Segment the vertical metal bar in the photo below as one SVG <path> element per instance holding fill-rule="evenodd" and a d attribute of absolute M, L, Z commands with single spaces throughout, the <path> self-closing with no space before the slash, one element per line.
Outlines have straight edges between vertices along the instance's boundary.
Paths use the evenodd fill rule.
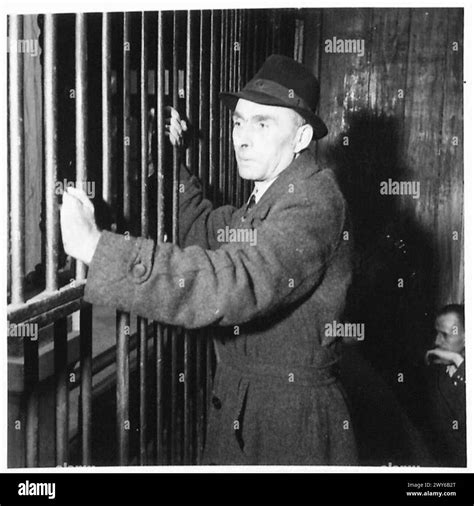
<path fill-rule="evenodd" d="M 172 213 L 172 239 L 174 244 L 178 244 L 178 188 L 179 182 L 178 178 L 179 172 L 179 152 L 177 147 L 175 146 L 173 150 L 173 190 Z M 180 41 L 178 21 L 178 13 L 175 11 L 173 15 L 173 104 L 174 108 L 179 109 L 178 69 L 178 54 Z"/>
<path fill-rule="evenodd" d="M 171 363 L 171 418 L 172 464 L 178 463 L 179 458 L 179 438 L 180 436 L 178 414 L 178 341 L 176 329 L 170 328 L 171 350 L 172 350 Z M 179 157 L 178 148 L 174 145 L 173 152 L 173 175 L 172 198 L 172 240 L 173 244 L 177 244 L 178 240 L 178 189 Z M 179 38 L 177 12 L 173 12 L 173 59 L 172 63 L 173 67 L 172 71 L 173 91 L 173 104 L 174 108 L 179 109 L 178 79 L 178 62 Z"/>
<path fill-rule="evenodd" d="M 23 102 L 23 54 L 17 49 L 18 43 L 23 37 L 23 16 L 9 15 L 9 39 L 11 48 L 8 54 L 9 70 L 9 138 L 10 160 L 11 194 L 10 200 L 11 204 L 10 224 L 11 236 L 11 304 L 17 304 L 24 301 L 24 273 L 25 253 L 24 249 L 25 227 L 24 188 L 24 132 L 23 127 L 24 123 Z"/>
<path fill-rule="evenodd" d="M 209 28 L 208 24 L 209 16 L 208 11 L 200 11 L 199 50 L 199 110 L 199 130 L 201 133 L 198 148 L 198 152 L 199 164 L 201 168 L 203 187 L 203 196 L 207 196 L 209 181 L 209 137 L 208 139 L 209 129 L 208 125 L 209 117 L 209 88 L 210 84 L 209 77 L 209 49 L 208 36 Z"/>
<path fill-rule="evenodd" d="M 209 147 L 208 156 L 210 183 L 214 188 L 215 202 L 221 179 L 219 175 L 220 164 L 219 145 L 220 134 L 218 113 L 219 107 L 217 92 L 219 88 L 217 81 L 219 74 L 217 65 L 219 61 L 217 53 L 219 40 L 219 18 L 218 11 L 211 11 L 209 80 L 210 84 L 209 93 Z M 208 358 L 212 353 L 213 340 L 212 333 L 202 331 L 197 342 L 196 362 L 198 393 L 197 433 L 198 464 L 201 457 L 204 444 L 205 432 L 205 406 L 209 404 L 212 376 L 211 362 Z"/>
<path fill-rule="evenodd" d="M 54 189 L 57 178 L 57 115 L 56 84 L 57 80 L 56 69 L 56 21 L 55 16 L 46 13 L 44 23 L 44 99 L 45 121 L 45 181 L 46 189 L 45 193 L 46 205 L 46 290 L 51 291 L 57 290 L 58 209 Z M 69 412 L 67 344 L 67 319 L 62 318 L 54 323 L 54 352 L 56 400 L 56 415 L 55 419 L 56 431 L 56 464 L 62 466 L 68 463 L 69 424 L 68 417 Z"/>
<path fill-rule="evenodd" d="M 204 414 L 205 410 L 203 392 L 204 394 L 203 376 L 202 372 L 204 367 L 203 360 L 203 343 L 205 342 L 202 331 L 198 331 L 195 335 L 196 352 L 195 353 L 195 412 L 194 424 L 195 436 L 195 463 L 199 465 L 203 448 L 204 426 Z"/>
<path fill-rule="evenodd" d="M 159 11 L 158 16 L 157 67 L 157 113 L 156 117 L 157 121 L 157 161 L 158 168 L 157 173 L 158 177 L 157 186 L 157 208 L 158 213 L 157 218 L 157 236 L 159 241 L 163 241 L 165 233 L 164 226 L 164 174 L 165 140 L 164 115 L 163 117 L 164 105 L 164 89 L 165 85 L 164 72 L 164 32 L 163 13 Z"/>
<path fill-rule="evenodd" d="M 127 227 L 130 227 L 131 209 L 130 164 L 130 119 L 131 115 L 130 100 L 130 53 L 131 49 L 130 32 L 130 13 L 123 13 L 123 93 L 122 97 L 123 101 L 122 115 L 123 135 L 123 219 Z"/>
<path fill-rule="evenodd" d="M 75 76 L 76 100 L 76 186 L 81 189 L 87 178 L 87 80 L 86 76 L 87 70 L 87 26 L 85 14 L 76 14 L 75 22 L 75 59 L 76 69 Z M 86 276 L 86 267 L 82 262 L 76 261 L 76 280 L 84 280 Z"/>
<path fill-rule="evenodd" d="M 55 376 L 56 398 L 56 415 L 55 419 L 56 427 L 56 465 L 63 466 L 67 466 L 68 462 L 69 424 L 68 418 L 69 410 L 68 379 L 68 360 L 67 353 L 68 349 L 67 334 L 67 318 L 62 318 L 54 322 L 54 356 Z"/>
<path fill-rule="evenodd" d="M 206 352 L 206 402 L 207 410 L 209 410 L 212 393 L 213 369 L 212 358 L 213 360 L 213 339 L 206 339 L 206 344 L 205 348 Z M 207 423 L 209 423 L 209 417 L 207 417 Z"/>
<path fill-rule="evenodd" d="M 148 153 L 148 120 L 147 116 L 148 108 L 148 94 L 147 77 L 148 73 L 147 62 L 147 42 L 146 19 L 145 12 L 141 12 L 141 42 L 140 65 L 140 152 L 141 188 L 141 237 L 147 237 L 149 232 L 147 183 L 148 175 L 147 159 Z M 146 446 L 147 427 L 146 420 L 146 387 L 147 343 L 147 320 L 143 318 L 138 318 L 137 325 L 139 334 L 138 351 L 139 375 L 139 425 L 140 429 L 139 434 L 139 459 L 140 465 L 146 465 L 147 461 Z"/>
<path fill-rule="evenodd" d="M 221 102 L 220 130 L 221 132 L 220 155 L 220 176 L 219 180 L 220 192 L 225 203 L 227 204 L 226 199 L 226 183 L 228 175 L 227 158 L 227 149 L 228 145 L 227 132 L 227 121 L 226 119 L 227 111 Z M 221 26 L 221 53 L 220 57 L 221 65 L 221 78 L 220 82 L 221 86 L 221 91 L 227 91 L 228 89 L 227 77 L 228 55 L 228 35 L 227 31 L 228 21 L 228 11 L 222 11 Z"/>
<path fill-rule="evenodd" d="M 248 10 L 242 10 L 241 13 L 240 32 L 241 42 L 241 50 L 239 56 L 239 65 L 238 88 L 240 91 L 248 79 L 250 64 L 249 45 L 250 47 L 249 34 L 249 29 L 251 17 L 251 12 Z M 248 199 L 247 195 L 248 183 L 239 177 L 240 185 L 240 199 L 238 203 L 239 207 L 245 203 Z"/>
<path fill-rule="evenodd" d="M 129 362 L 129 351 L 128 347 L 129 325 L 130 320 L 128 313 L 117 312 L 116 319 L 117 341 L 117 389 L 116 393 L 117 411 L 118 460 L 120 466 L 124 466 L 128 464 L 128 459 L 129 439 L 128 435 L 129 431 Z"/>
<path fill-rule="evenodd" d="M 191 336 L 185 330 L 184 337 L 184 464 L 191 464 L 193 456 L 192 445 L 192 435 L 193 409 L 190 392 L 191 390 L 191 373 L 190 369 L 191 353 Z M 186 97 L 185 101 L 186 105 L 186 115 L 190 122 L 194 124 L 192 101 L 192 93 L 194 81 L 193 77 L 194 69 L 194 61 L 192 49 L 193 33 L 192 12 L 188 10 L 187 13 L 186 38 Z M 186 154 L 186 162 L 189 167 L 195 159 L 195 153 L 191 145 Z"/>
<path fill-rule="evenodd" d="M 157 104 L 156 124 L 157 137 L 157 241 L 163 241 L 164 237 L 164 144 L 165 136 L 163 111 L 164 109 L 164 45 L 163 22 L 163 13 L 159 11 L 157 17 L 157 84 L 156 88 Z M 164 463 L 163 440 L 163 327 L 156 323 L 155 328 L 154 342 L 156 367 L 156 397 L 157 401 L 156 408 L 156 457 L 157 463 Z"/>
<path fill-rule="evenodd" d="M 235 168 L 233 162 L 234 156 L 232 146 L 232 121 L 231 114 L 226 110 L 226 116 L 227 120 L 226 125 L 226 139 L 227 147 L 226 172 L 228 173 L 226 191 L 226 203 L 235 205 L 235 201 L 233 191 L 235 187 Z M 229 62 L 227 80 L 227 89 L 234 92 L 234 76 L 235 54 L 235 31 L 234 29 L 235 9 L 228 10 L 228 35 L 229 39 L 228 48 L 228 55 Z"/>
<path fill-rule="evenodd" d="M 210 83 L 209 94 L 209 103 L 210 105 L 209 120 L 209 183 L 213 191 L 213 202 L 217 203 L 218 181 L 218 175 L 217 171 L 219 163 L 219 160 L 215 158 L 216 152 L 216 145 L 218 137 L 218 133 L 216 121 L 218 120 L 217 104 L 218 106 L 217 93 L 219 88 L 218 84 L 217 55 L 218 10 L 211 10 L 210 43 L 209 55 L 210 61 L 210 74 L 209 79 Z"/>
<path fill-rule="evenodd" d="M 76 97 L 76 186 L 81 188 L 87 180 L 87 153 L 88 145 L 87 134 L 88 126 L 87 121 L 88 117 L 87 112 L 88 105 L 87 94 L 87 20 L 85 14 L 76 14 L 75 23 L 75 55 L 76 71 L 75 75 Z M 90 463 L 91 438 L 90 434 L 91 426 L 92 355 L 91 338 L 91 326 L 92 312 L 84 313 L 81 309 L 80 315 L 81 379 L 81 417 L 82 439 L 82 461 Z M 83 280 L 86 276 L 86 265 L 78 261 L 76 265 L 76 280 Z"/>
<path fill-rule="evenodd" d="M 44 117 L 45 139 L 45 190 L 46 212 L 46 291 L 55 291 L 58 287 L 57 278 L 58 256 L 58 231 L 59 221 L 57 199 L 55 192 L 55 184 L 57 180 L 57 92 L 56 85 L 57 81 L 56 62 L 56 16 L 46 13 L 44 20 Z"/>
<path fill-rule="evenodd" d="M 81 370 L 81 383 L 80 388 L 81 410 L 82 451 L 82 465 L 91 465 L 92 459 L 91 451 L 92 445 L 92 351 L 92 305 L 88 305 L 80 310 L 80 348 Z"/>
<path fill-rule="evenodd" d="M 112 132 L 111 116 L 112 118 L 111 87 L 111 15 L 105 12 L 102 16 L 102 51 L 101 55 L 102 89 L 102 195 L 103 199 L 107 204 L 112 205 Z"/>
<path fill-rule="evenodd" d="M 294 28 L 293 49 L 293 58 L 298 61 L 299 47 L 299 22 L 297 17 L 295 17 L 294 20 Z"/>
<path fill-rule="evenodd" d="M 129 411 L 129 344 L 128 339 L 130 332 L 130 317 L 129 313 L 117 311 L 117 389 L 116 393 L 117 409 L 118 461 L 121 466 L 127 465 L 129 456 L 129 432 L 130 428 Z M 129 59 L 130 47 L 130 18 L 128 13 L 123 13 L 123 36 L 122 73 L 123 80 L 122 93 L 123 171 L 123 190 L 122 215 L 124 226 L 130 226 L 130 133 L 129 129 L 130 111 L 130 63 Z"/>
<path fill-rule="evenodd" d="M 211 84 L 209 90 L 210 94 L 209 99 L 210 106 L 209 123 L 209 144 L 210 148 L 209 153 L 209 183 L 213 191 L 213 202 L 217 204 L 218 186 L 218 170 L 219 166 L 218 149 L 218 136 L 219 106 L 217 96 L 219 85 L 218 81 L 219 75 L 217 64 L 218 60 L 217 51 L 219 16 L 217 10 L 211 10 L 211 17 L 210 40 L 210 75 L 209 79 Z"/>
<path fill-rule="evenodd" d="M 28 337 L 24 337 L 24 391 L 26 407 L 26 432 L 25 436 L 26 458 L 26 467 L 38 467 L 39 463 L 39 395 L 38 391 L 39 385 L 39 367 L 38 344 L 37 340 L 32 340 Z"/>
<path fill-rule="evenodd" d="M 251 61 L 253 41 L 251 39 L 251 29 L 253 21 L 253 12 L 250 10 L 242 10 L 241 30 L 242 42 L 241 47 L 238 89 L 240 90 L 249 79 L 252 65 Z M 242 189 L 240 199 L 239 206 L 243 205 L 248 199 L 248 183 L 242 179 L 241 184 Z"/>
<path fill-rule="evenodd" d="M 194 116 L 192 98 L 192 92 L 194 84 L 194 63 L 192 53 L 193 31 L 192 24 L 193 11 L 187 10 L 187 17 L 186 40 L 186 97 L 185 99 L 186 115 L 191 125 L 194 125 Z M 191 167 L 194 162 L 192 146 L 186 152 L 186 166 Z"/>
<path fill-rule="evenodd" d="M 243 40 L 242 39 L 242 29 L 241 25 L 242 21 L 242 10 L 236 10 L 235 29 L 235 35 L 238 46 L 237 45 L 238 50 L 235 55 L 235 68 L 234 89 L 238 90 L 240 89 L 241 73 L 241 57 Z M 236 162 L 233 150 L 231 148 L 232 156 L 232 161 L 235 172 L 235 203 L 236 207 L 240 207 L 242 204 L 241 200 L 242 190 L 242 185 L 243 181 L 240 177 L 238 173 Z M 232 133 L 232 121 L 230 127 Z"/>
<path fill-rule="evenodd" d="M 111 61 L 112 57 L 111 44 L 111 14 L 103 12 L 102 17 L 101 62 L 101 98 L 102 120 L 102 198 L 105 203 L 112 207 L 112 116 Z M 82 465 L 91 465 L 91 409 L 92 387 L 92 320 L 92 308 L 88 319 L 88 311 L 82 310 L 80 327 L 81 331 L 81 407 L 82 439 Z"/>

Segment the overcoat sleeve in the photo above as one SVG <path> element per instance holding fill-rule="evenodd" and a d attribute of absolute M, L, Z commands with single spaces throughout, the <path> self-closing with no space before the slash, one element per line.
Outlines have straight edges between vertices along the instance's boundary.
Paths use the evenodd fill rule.
<path fill-rule="evenodd" d="M 228 205 L 213 209 L 212 203 L 208 199 L 203 199 L 201 185 L 198 179 L 190 173 L 185 165 L 181 163 L 180 170 L 179 199 L 179 244 L 183 247 L 193 245 L 197 245 L 207 249 L 217 249 L 221 244 L 216 241 L 216 230 L 223 229 L 230 224 L 232 216 L 236 209 L 232 206 Z"/>
<path fill-rule="evenodd" d="M 152 239 L 126 237 L 106 231 L 102 233 L 89 268 L 84 299 L 89 302 L 105 304 L 167 324 L 196 328 L 212 325 L 237 325 L 278 310 L 295 302 L 309 294 L 320 282 L 327 266 L 341 240 L 346 211 L 345 203 L 332 178 L 323 176 L 305 193 L 304 183 L 299 191 L 282 193 L 258 228 L 255 242 L 226 243 L 214 250 L 196 246 L 181 247 L 168 243 L 155 243 Z M 197 229 L 214 231 L 208 237 L 209 247 L 215 245 L 214 226 L 208 225 L 214 218 L 203 203 L 202 212 L 184 232 L 185 240 L 198 235 Z"/>

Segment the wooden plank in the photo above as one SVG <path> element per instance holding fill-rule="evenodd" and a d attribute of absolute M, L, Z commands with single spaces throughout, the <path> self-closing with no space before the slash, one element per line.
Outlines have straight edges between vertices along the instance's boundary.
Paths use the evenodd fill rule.
<path fill-rule="evenodd" d="M 404 109 L 404 101 L 399 90 L 404 91 L 406 86 L 407 63 L 409 42 L 410 24 L 410 9 L 373 9 L 373 26 L 372 33 L 369 90 L 369 106 L 372 111 L 389 116 L 396 116 L 403 121 Z"/>
<path fill-rule="evenodd" d="M 439 190 L 437 202 L 438 209 L 436 230 L 438 243 L 439 287 L 436 301 L 439 306 L 449 303 L 462 303 L 464 299 L 463 230 L 463 43 L 463 9 L 448 9 L 446 16 L 447 22 L 445 52 L 446 58 L 443 79 L 443 109 L 441 129 L 441 139 L 439 149 Z"/>
<path fill-rule="evenodd" d="M 413 9 L 411 15 L 410 39 L 404 119 L 404 141 L 403 148 L 405 169 L 400 178 L 407 181 L 416 181 L 420 183 L 420 198 L 414 200 L 410 195 L 399 199 L 400 211 L 416 223 L 418 235 L 424 239 L 418 248 L 425 259 L 425 284 L 424 288 L 427 294 L 432 294 L 435 298 L 438 289 L 437 274 L 446 266 L 439 263 L 437 227 L 440 191 L 440 179 L 443 165 L 440 155 L 443 144 L 441 133 L 444 109 L 444 96 L 443 84 L 446 62 L 447 26 L 447 9 Z"/>
<path fill-rule="evenodd" d="M 370 66 L 370 46 L 372 19 L 372 11 L 368 9 L 323 9 L 322 14 L 322 54 L 320 67 L 321 77 L 321 98 L 319 111 L 329 130 L 329 134 L 318 143 L 318 155 L 322 161 L 330 159 L 331 149 L 341 149 L 343 140 L 341 134 L 349 129 L 351 116 L 358 111 L 366 110 L 368 106 L 368 97 Z M 345 52 L 345 53 L 329 52 L 334 48 L 329 46 L 328 40 L 332 42 L 336 40 L 359 40 L 364 41 L 364 50 L 363 54 Z"/>

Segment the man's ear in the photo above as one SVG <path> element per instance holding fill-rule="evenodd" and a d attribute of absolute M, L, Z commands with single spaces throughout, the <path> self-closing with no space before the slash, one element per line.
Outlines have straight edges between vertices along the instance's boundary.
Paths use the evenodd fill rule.
<path fill-rule="evenodd" d="M 296 136 L 296 140 L 294 148 L 294 153 L 298 153 L 302 151 L 307 148 L 312 140 L 313 136 L 313 127 L 309 124 L 304 124 L 298 128 Z"/>

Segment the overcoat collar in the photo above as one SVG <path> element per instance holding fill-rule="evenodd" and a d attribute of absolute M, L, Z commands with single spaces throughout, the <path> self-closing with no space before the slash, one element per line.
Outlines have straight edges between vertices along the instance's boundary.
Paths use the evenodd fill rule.
<path fill-rule="evenodd" d="M 252 214 L 258 219 L 263 220 L 269 212 L 271 205 L 282 193 L 288 192 L 289 185 L 296 182 L 300 177 L 306 177 L 321 170 L 310 150 L 306 149 L 300 153 L 298 157 L 294 159 L 290 165 L 280 173 L 278 177 L 266 191 L 252 209 Z"/>

